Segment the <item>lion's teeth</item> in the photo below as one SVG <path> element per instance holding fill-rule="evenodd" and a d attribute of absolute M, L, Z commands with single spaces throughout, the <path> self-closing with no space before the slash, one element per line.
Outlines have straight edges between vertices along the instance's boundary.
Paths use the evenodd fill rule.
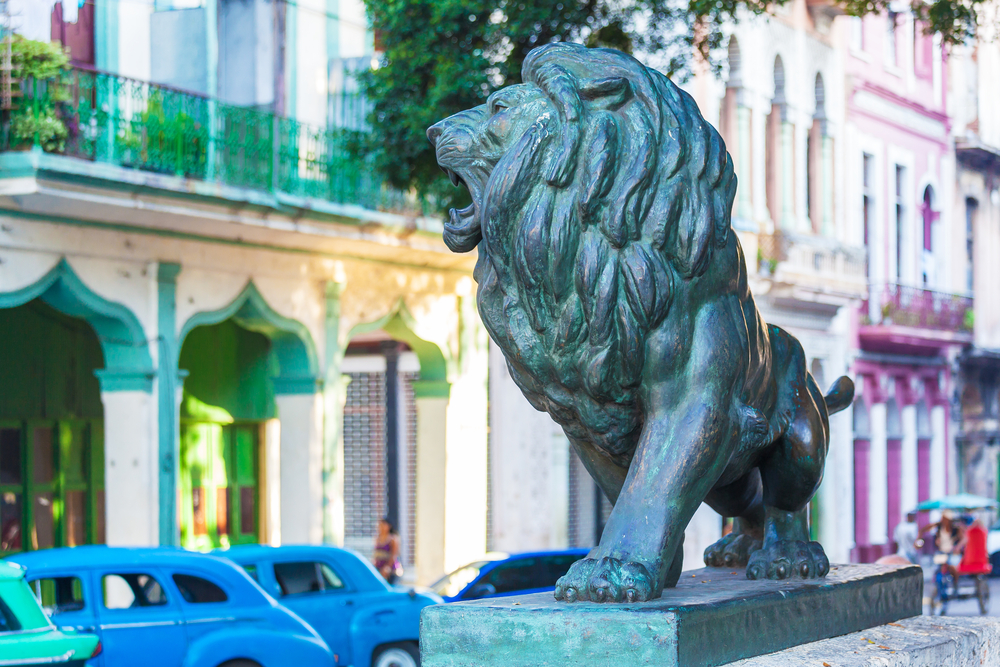
<path fill-rule="evenodd" d="M 448 174 L 453 185 L 458 186 L 460 181 L 458 176 L 456 172 L 452 170 L 448 170 Z"/>

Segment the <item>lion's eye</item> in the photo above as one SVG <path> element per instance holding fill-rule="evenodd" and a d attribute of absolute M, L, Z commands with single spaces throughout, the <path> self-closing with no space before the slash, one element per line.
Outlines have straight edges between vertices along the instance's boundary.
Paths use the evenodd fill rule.
<path fill-rule="evenodd" d="M 494 101 L 492 104 L 492 114 L 496 114 L 506 110 L 509 108 L 504 102 L 500 101 Z"/>

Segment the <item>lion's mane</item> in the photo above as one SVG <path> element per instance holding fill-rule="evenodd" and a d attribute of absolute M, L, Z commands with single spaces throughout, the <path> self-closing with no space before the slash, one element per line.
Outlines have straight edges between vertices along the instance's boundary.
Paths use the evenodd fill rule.
<path fill-rule="evenodd" d="M 736 183 L 732 162 L 718 133 L 703 119 L 693 99 L 658 72 L 619 52 L 558 42 L 532 51 L 523 65 L 522 80 L 540 87 L 558 113 L 541 115 L 494 168 L 479 203 L 480 230 L 450 230 L 449 246 L 481 246 L 475 275 L 480 285 L 480 309 L 486 326 L 505 353 L 512 376 L 535 407 L 549 412 L 571 437 L 592 440 L 615 458 L 629 455 L 643 421 L 637 390 L 643 375 L 645 338 L 663 322 L 679 283 L 701 276 L 726 244 Z"/>

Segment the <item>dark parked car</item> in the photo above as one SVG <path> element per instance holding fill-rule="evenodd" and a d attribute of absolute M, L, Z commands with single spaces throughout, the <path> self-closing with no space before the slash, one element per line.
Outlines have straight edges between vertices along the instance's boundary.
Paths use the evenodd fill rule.
<path fill-rule="evenodd" d="M 574 549 L 562 551 L 529 552 L 515 555 L 491 554 L 485 559 L 471 563 L 452 572 L 431 585 L 431 589 L 447 602 L 478 599 L 490 597 L 552 591 L 558 579 L 565 574 L 573 563 L 587 555 L 588 549 Z"/>
<path fill-rule="evenodd" d="M 218 552 L 242 566 L 271 595 L 312 625 L 333 651 L 337 664 L 358 667 L 416 667 L 419 663 L 419 616 L 423 607 L 443 602 L 438 596 L 390 586 L 368 562 L 352 551 L 329 546 L 239 546 Z"/>
<path fill-rule="evenodd" d="M 27 568 L 26 578 L 57 626 L 97 634 L 104 650 L 87 664 L 93 667 L 248 667 L 333 667 L 331 650 L 309 625 L 267 595 L 245 572 L 227 559 L 170 548 L 116 548 L 97 545 L 27 552 L 8 558 Z"/>

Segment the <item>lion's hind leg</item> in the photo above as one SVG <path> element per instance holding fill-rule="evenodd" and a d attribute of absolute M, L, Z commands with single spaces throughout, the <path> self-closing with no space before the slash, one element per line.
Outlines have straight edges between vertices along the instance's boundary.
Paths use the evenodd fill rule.
<path fill-rule="evenodd" d="M 707 548 L 704 553 L 704 561 L 707 566 L 718 567 L 745 567 L 752 553 L 761 548 L 765 519 L 765 514 L 762 497 L 762 484 L 759 472 L 755 467 L 750 473 L 725 486 L 713 489 L 706 498 L 705 502 L 721 515 L 734 518 L 732 531 Z"/>
<path fill-rule="evenodd" d="M 763 547 L 750 556 L 746 575 L 751 579 L 821 578 L 829 572 L 829 562 L 820 544 L 809 539 L 807 505 L 821 483 L 828 445 L 828 427 L 822 395 L 812 377 L 805 371 L 800 347 L 794 346 L 789 363 L 777 407 L 778 414 L 791 414 L 791 419 L 783 434 L 774 444 L 769 454 L 760 464 L 765 515 Z"/>

